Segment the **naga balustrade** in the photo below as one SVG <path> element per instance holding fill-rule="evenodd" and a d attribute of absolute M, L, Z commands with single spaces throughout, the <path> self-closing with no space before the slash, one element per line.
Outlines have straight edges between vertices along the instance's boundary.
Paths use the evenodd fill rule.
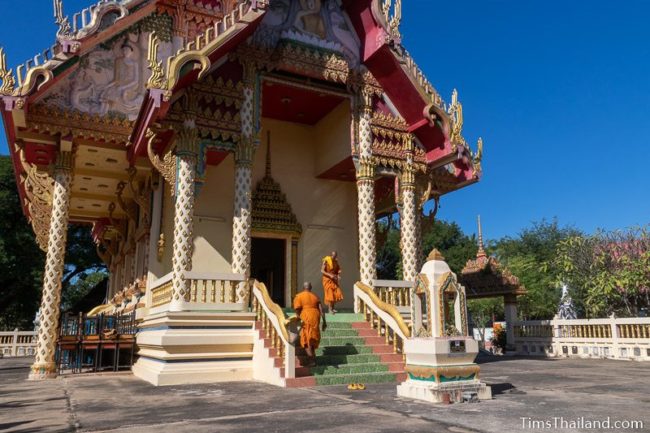
<path fill-rule="evenodd" d="M 395 280 L 372 280 L 374 290 L 378 297 L 384 302 L 400 307 L 410 307 L 411 303 L 411 290 L 414 286 L 414 283 L 409 281 Z"/>
<path fill-rule="evenodd" d="M 602 358 L 645 360 L 650 360 L 650 318 L 612 318 L 603 319 L 565 320 L 559 319 L 539 321 L 523 321 L 515 322 L 514 326 L 515 344 L 517 353 L 527 355 L 558 357 Z"/>
<path fill-rule="evenodd" d="M 267 289 L 263 283 L 254 280 L 252 291 L 252 303 L 253 311 L 256 315 L 256 321 L 261 323 L 265 338 L 270 340 L 272 346 L 276 351 L 277 356 L 283 360 L 285 375 L 286 379 L 295 377 L 295 347 L 289 343 L 289 335 L 286 326 L 287 319 L 281 307 L 272 301 Z"/>
<path fill-rule="evenodd" d="M 6 332 L 0 332 L 0 357 L 4 356 L 7 357 L 32 356 L 34 355 L 36 347 L 36 331 L 21 331 L 17 330 Z"/>
<path fill-rule="evenodd" d="M 211 310 L 242 311 L 248 308 L 250 296 L 250 283 L 242 274 L 222 273 L 211 273 L 186 271 L 184 275 L 189 289 L 186 293 L 183 309 L 190 311 Z M 150 293 L 150 309 L 164 309 L 172 300 L 172 274 L 170 273 L 152 283 Z M 245 288 L 243 296 L 238 296 L 238 291 L 241 283 L 245 283 Z"/>
<path fill-rule="evenodd" d="M 372 328 L 377 330 L 378 336 L 384 336 L 387 345 L 392 344 L 394 353 L 403 353 L 403 345 L 405 340 L 411 337 L 411 331 L 405 322 L 400 312 L 395 305 L 382 301 L 373 288 L 361 282 L 357 282 L 354 287 L 355 312 L 363 314 L 366 319 L 370 324 Z"/>

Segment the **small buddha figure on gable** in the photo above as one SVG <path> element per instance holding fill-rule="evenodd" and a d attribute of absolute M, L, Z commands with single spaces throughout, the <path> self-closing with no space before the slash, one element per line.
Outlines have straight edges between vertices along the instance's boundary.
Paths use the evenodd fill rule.
<path fill-rule="evenodd" d="M 326 28 L 325 23 L 321 14 L 322 0 L 300 0 L 300 3 L 302 10 L 295 15 L 294 26 L 301 31 L 307 33 L 311 34 L 321 39 L 325 39 L 326 35 Z"/>

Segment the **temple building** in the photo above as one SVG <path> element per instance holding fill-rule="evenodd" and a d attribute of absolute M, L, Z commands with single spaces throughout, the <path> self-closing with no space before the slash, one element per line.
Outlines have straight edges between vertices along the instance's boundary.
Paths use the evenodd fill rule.
<path fill-rule="evenodd" d="M 88 224 L 109 272 L 108 300 L 94 312 L 135 311 L 139 325 L 138 356 L 133 372 L 154 384 L 181 383 L 194 374 L 204 381 L 250 379 L 258 376 L 251 361 L 257 354 L 255 322 L 263 323 L 287 369 L 292 365 L 279 340 L 286 338 L 277 307 L 287 307 L 304 280 L 313 282 L 319 296 L 322 258 L 336 249 L 342 269 L 343 308 L 353 308 L 353 286 L 358 281 L 371 286 L 376 279 L 376 218 L 399 211 L 404 280 L 414 282 L 425 257 L 420 249 L 419 224 L 424 203 L 477 182 L 481 175 L 482 141 L 473 152 L 463 136 L 463 111 L 456 90 L 446 104 L 400 42 L 401 0 L 106 0 L 71 16 L 65 16 L 62 0 L 54 0 L 58 31 L 53 45 L 13 70 L 0 50 L 0 106 L 23 208 L 46 258 L 37 353 L 30 378 L 54 377 L 61 286 L 68 223 Z"/>

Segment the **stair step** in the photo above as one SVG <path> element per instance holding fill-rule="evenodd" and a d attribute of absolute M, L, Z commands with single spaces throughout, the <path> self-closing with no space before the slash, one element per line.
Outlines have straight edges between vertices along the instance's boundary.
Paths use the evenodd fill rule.
<path fill-rule="evenodd" d="M 328 327 L 326 331 L 321 332 L 321 338 L 344 337 L 356 337 L 360 336 L 357 330 L 350 328 L 332 328 Z"/>
<path fill-rule="evenodd" d="M 347 322 L 345 323 L 361 322 L 365 320 L 363 314 L 347 313 L 338 313 L 334 315 L 327 313 L 326 316 L 326 320 L 328 323 Z"/>
<path fill-rule="evenodd" d="M 342 345 L 340 346 L 330 346 L 326 347 L 322 346 L 316 350 L 316 356 L 329 355 L 361 354 L 369 354 L 374 353 L 373 348 L 368 346 L 360 345 Z"/>
<path fill-rule="evenodd" d="M 352 322 L 332 322 L 328 321 L 327 324 L 327 330 L 334 329 L 352 329 Z"/>
<path fill-rule="evenodd" d="M 361 383 L 365 384 L 378 383 L 387 383 L 401 381 L 405 380 L 405 373 L 378 372 L 378 373 L 343 374 L 339 375 L 314 376 L 316 380 L 316 385 L 335 385 L 340 384 Z"/>
<path fill-rule="evenodd" d="M 349 374 L 363 374 L 370 373 L 389 372 L 389 367 L 382 363 L 368 363 L 362 364 L 358 363 L 356 364 L 345 364 L 336 366 L 332 365 L 320 366 L 310 368 L 309 371 L 310 375 L 317 376 L 325 376 Z"/>
<path fill-rule="evenodd" d="M 375 363 L 381 361 L 383 355 L 369 354 L 343 354 L 341 355 L 326 355 L 317 357 L 316 360 L 317 365 L 323 366 L 332 365 L 337 365 L 363 363 Z"/>
<path fill-rule="evenodd" d="M 366 340 L 362 337 L 355 336 L 353 337 L 325 337 L 321 338 L 320 346 L 324 347 L 333 346 L 347 346 L 362 345 L 366 344 Z M 371 337 L 365 337 L 368 338 L 373 338 Z"/>

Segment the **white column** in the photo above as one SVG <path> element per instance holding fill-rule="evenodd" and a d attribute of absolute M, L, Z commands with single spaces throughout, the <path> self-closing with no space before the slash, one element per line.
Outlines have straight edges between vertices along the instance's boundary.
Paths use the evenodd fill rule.
<path fill-rule="evenodd" d="M 52 213 L 50 219 L 50 224 L 40 314 L 40 324 L 37 339 L 37 345 L 34 363 L 31 368 L 29 380 L 36 380 L 56 377 L 56 366 L 55 359 L 57 334 L 60 311 L 61 290 L 67 235 L 69 211 L 70 189 L 72 177 L 72 151 L 61 151 L 57 157 L 54 175 L 54 187 L 52 199 Z"/>
<path fill-rule="evenodd" d="M 254 155 L 258 142 L 257 138 L 259 119 L 259 98 L 255 97 L 258 89 L 254 65 L 246 63 L 244 67 L 244 76 L 243 99 L 240 111 L 241 125 L 241 134 L 240 141 L 235 149 L 234 204 L 232 239 L 232 272 L 244 275 L 250 277 L 250 266 L 252 211 L 252 167 Z M 246 283 L 241 283 L 237 291 L 237 302 L 245 302 L 248 296 L 245 291 Z"/>
<path fill-rule="evenodd" d="M 363 92 L 358 101 L 358 138 L 357 136 L 359 160 L 357 171 L 358 209 L 359 255 L 360 274 L 361 281 L 366 284 L 372 284 L 372 280 L 376 279 L 376 227 L 374 178 L 375 168 L 372 159 L 372 133 L 371 128 L 372 104 L 372 94 Z"/>
<path fill-rule="evenodd" d="M 179 135 L 179 140 L 176 150 L 177 163 L 174 223 L 174 233 L 172 267 L 172 298 L 169 311 L 182 311 L 189 290 L 184 273 L 192 269 L 194 204 L 195 198 L 195 182 L 197 155 L 198 134 L 193 121 L 187 119 Z"/>

